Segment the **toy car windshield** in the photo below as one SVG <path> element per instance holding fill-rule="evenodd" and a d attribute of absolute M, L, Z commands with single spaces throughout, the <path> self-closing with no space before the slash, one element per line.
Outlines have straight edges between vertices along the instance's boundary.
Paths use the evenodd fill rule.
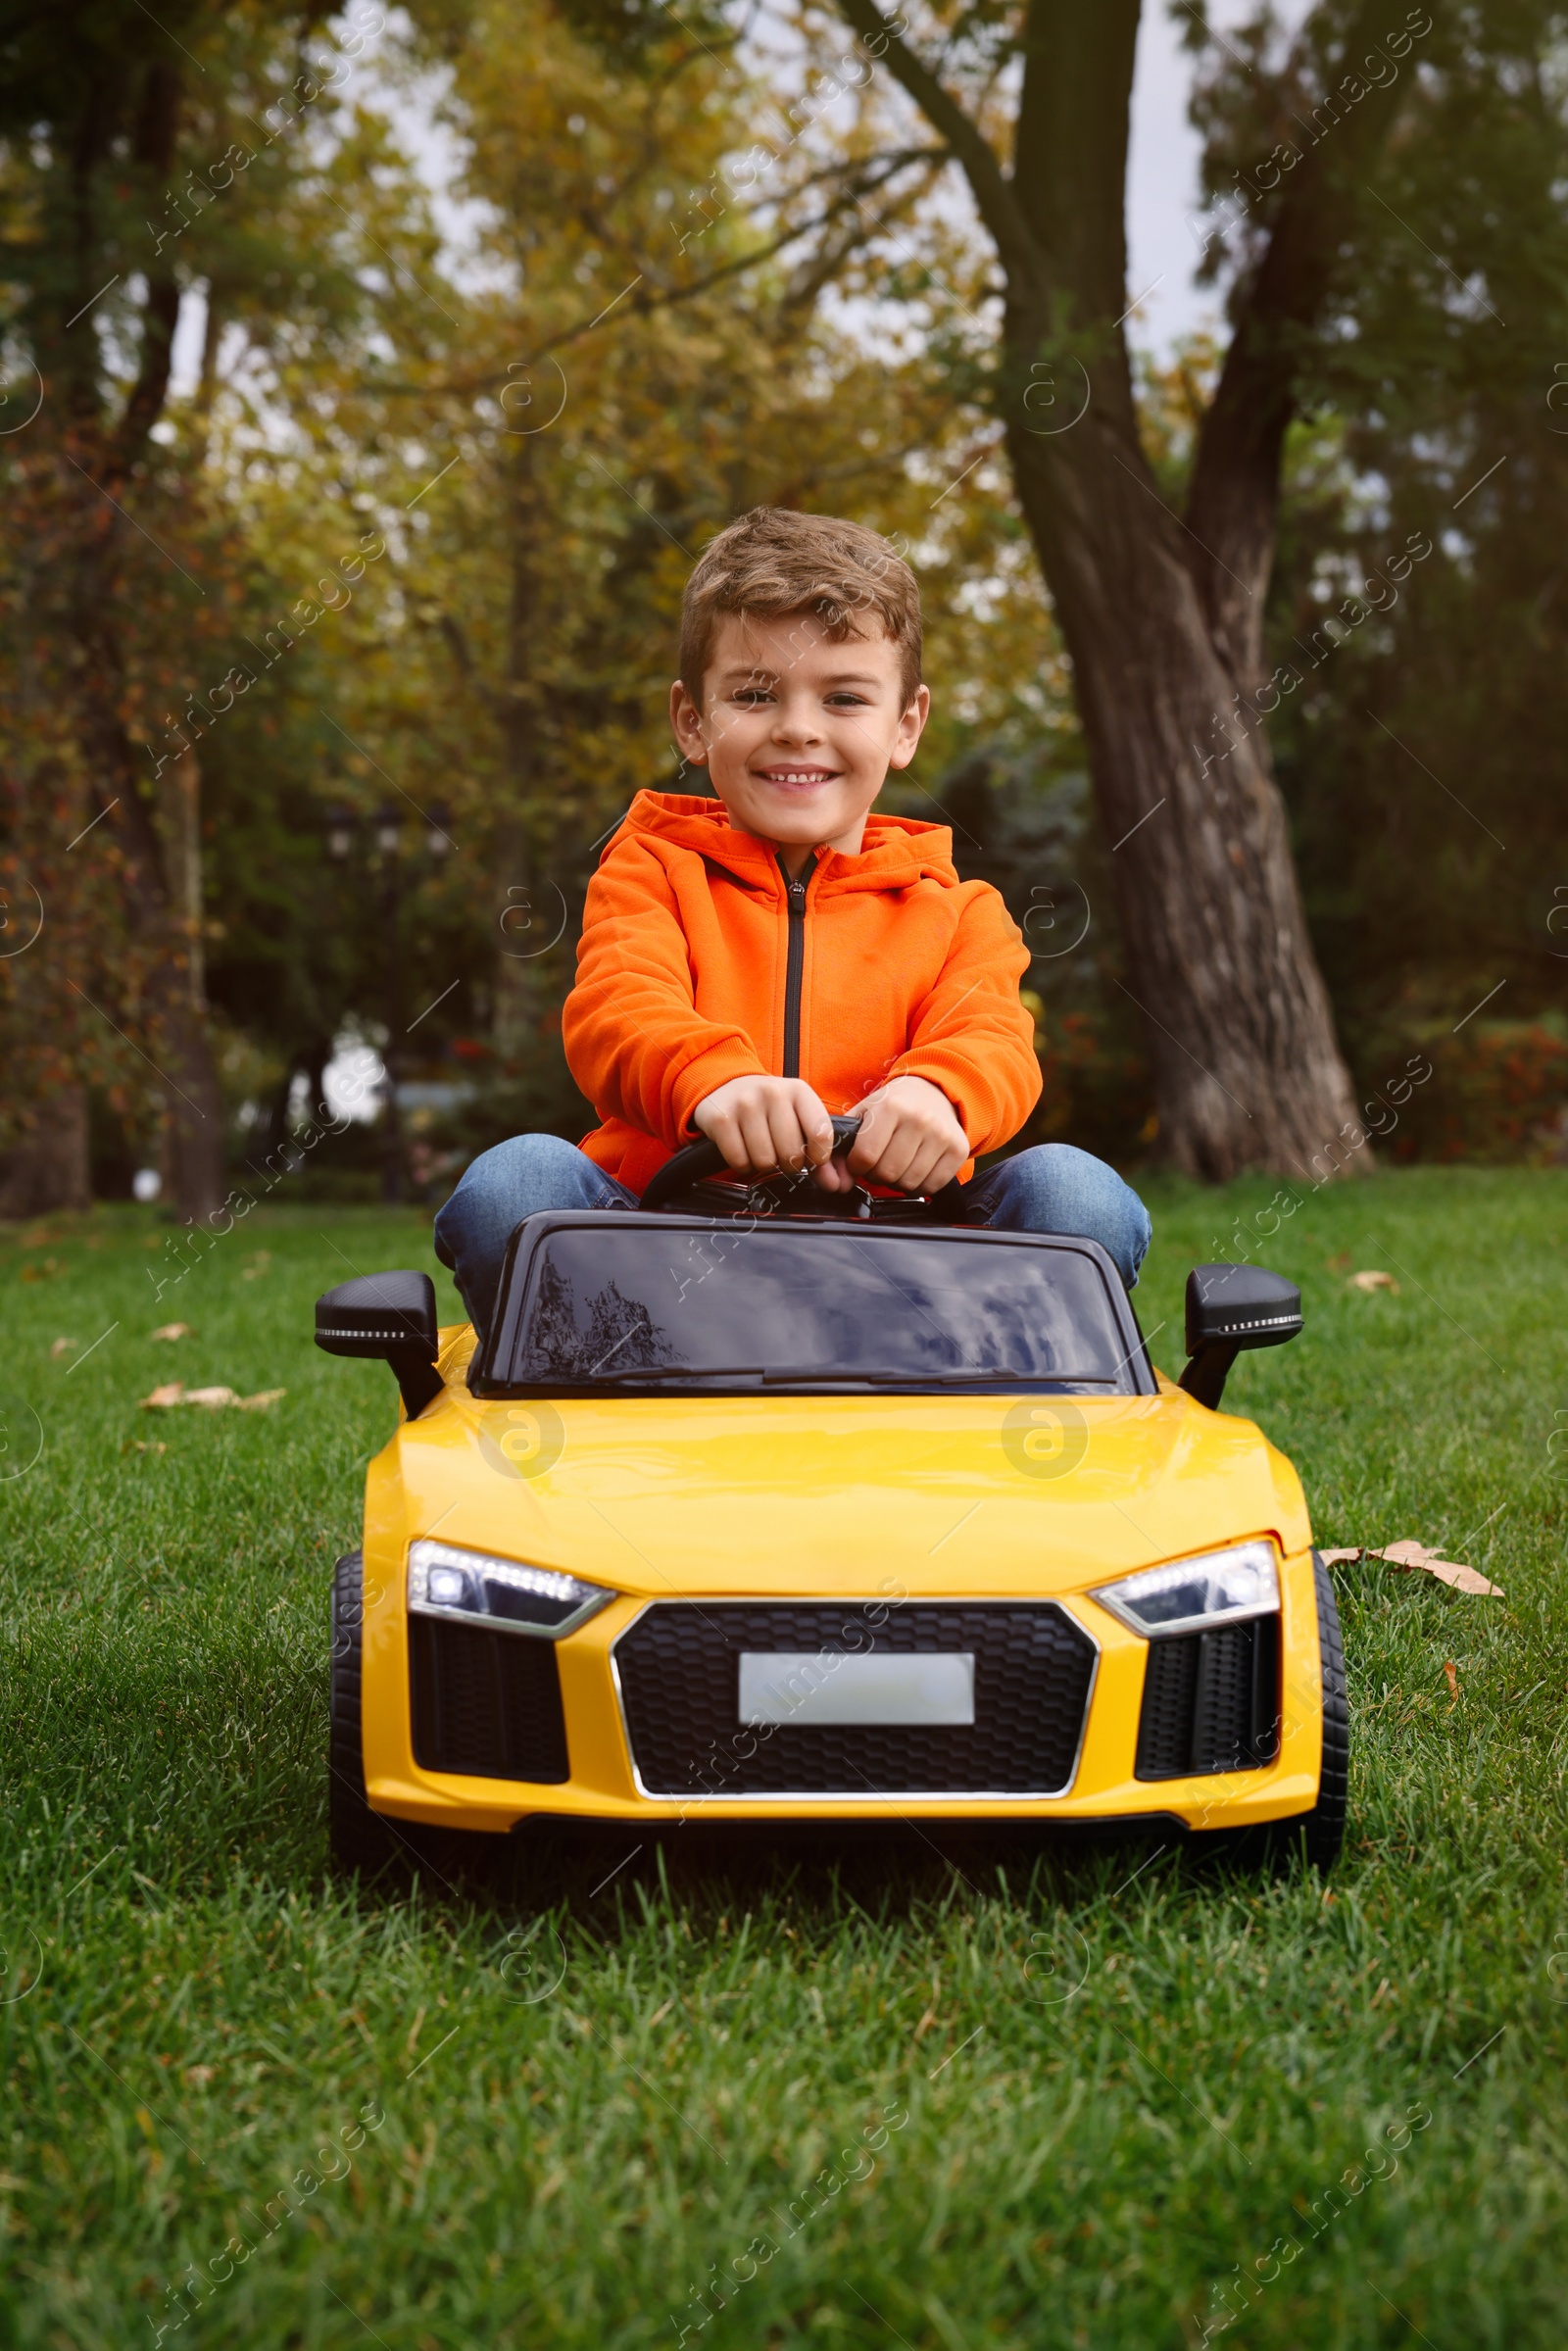
<path fill-rule="evenodd" d="M 531 1218 L 514 1239 L 489 1356 L 472 1383 L 481 1394 L 616 1391 L 1018 1388 L 1105 1395 L 1152 1393 L 1141 1341 L 1112 1272 L 1093 1245 L 969 1232 L 828 1231 L 763 1222 L 728 1229 L 609 1214 Z"/>

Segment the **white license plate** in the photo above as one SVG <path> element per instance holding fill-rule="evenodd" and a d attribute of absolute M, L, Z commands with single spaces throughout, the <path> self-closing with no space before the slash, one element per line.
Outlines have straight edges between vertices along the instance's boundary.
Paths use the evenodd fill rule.
<path fill-rule="evenodd" d="M 848 1654 L 820 1652 L 743 1652 L 740 1657 L 738 1718 L 745 1725 L 972 1726 L 974 1722 L 974 1653 L 939 1652 Z"/>

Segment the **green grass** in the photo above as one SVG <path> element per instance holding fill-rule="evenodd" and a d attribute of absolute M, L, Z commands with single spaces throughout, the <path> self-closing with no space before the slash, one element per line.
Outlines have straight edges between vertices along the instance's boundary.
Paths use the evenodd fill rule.
<path fill-rule="evenodd" d="M 1561 1556 L 1568 1425 L 1568 1177 L 1433 1169 L 1316 1194 L 1252 1253 L 1303 1283 L 1306 1336 L 1238 1367 L 1231 1394 L 1298 1463 L 1322 1543 L 1426 1538 L 1492 1573 L 1507 1602 L 1465 1600 L 1375 1564 L 1340 1572 L 1354 1715 L 1350 1839 L 1331 1886 L 1200 1873 L 1170 1856 L 1047 1847 L 962 1835 L 848 1843 L 679 1832 L 612 1871 L 633 1838 L 509 1846 L 491 1878 L 344 1893 L 324 1868 L 325 1603 L 332 1557 L 356 1539 L 363 1465 L 391 1423 L 392 1384 L 379 1367 L 329 1363 L 309 1344 L 312 1298 L 350 1270 L 430 1261 L 420 1219 L 370 1210 L 261 1210 L 155 1302 L 169 1229 L 130 1209 L 17 1234 L 0 1247 L 6 1354 L 0 1573 L 5 1632 L 0 2341 L 27 2346 L 256 2345 L 435 2347 L 712 2345 L 1089 2346 L 1103 2351 L 1196 2344 L 1237 2266 L 1268 2279 L 1229 2339 L 1273 2346 L 1559 2347 L 1568 2278 L 1563 2064 L 1568 2051 L 1568 1897 L 1563 1885 L 1568 1651 Z M 1272 1186 L 1160 1188 L 1141 1311 L 1174 1371 L 1186 1266 L 1233 1250 L 1232 1218 L 1263 1211 Z M 140 1412 L 137 1399 L 167 1378 L 289 1392 L 269 1413 Z M 1377 2145 L 1376 2178 L 1327 2219 L 1326 2191 Z M 1395 1271 L 1398 1294 L 1352 1292 L 1330 1259 Z M 196 1335 L 170 1347 L 148 1335 L 177 1317 Z"/>

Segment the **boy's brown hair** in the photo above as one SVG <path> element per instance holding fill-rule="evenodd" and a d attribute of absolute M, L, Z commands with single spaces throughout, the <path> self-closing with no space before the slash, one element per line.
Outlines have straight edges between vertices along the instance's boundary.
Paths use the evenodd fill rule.
<path fill-rule="evenodd" d="M 908 566 L 882 536 L 850 520 L 760 506 L 740 517 L 713 538 L 696 565 L 683 595 L 679 671 L 687 691 L 700 710 L 705 676 L 720 621 L 727 615 L 774 618 L 809 613 L 833 640 L 883 633 L 901 648 L 901 688 L 906 709 L 921 683 L 922 629 L 918 586 Z"/>

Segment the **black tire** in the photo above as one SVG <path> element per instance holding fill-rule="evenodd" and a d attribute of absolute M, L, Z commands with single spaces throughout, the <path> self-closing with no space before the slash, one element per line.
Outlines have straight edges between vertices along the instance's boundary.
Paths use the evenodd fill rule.
<path fill-rule="evenodd" d="M 1200 1857 L 1248 1869 L 1264 1866 L 1283 1873 L 1298 1852 L 1321 1875 L 1327 1876 L 1340 1856 L 1347 1823 L 1349 1729 L 1342 1632 L 1331 1577 L 1315 1549 L 1313 1559 L 1321 1668 L 1323 1739 L 1319 1793 L 1311 1810 L 1253 1830 L 1198 1832 L 1190 1841 Z"/>
<path fill-rule="evenodd" d="M 368 1806 L 364 1772 L 362 1719 L 363 1552 L 355 1550 L 337 1560 L 332 1587 L 328 1767 L 328 1820 L 330 1854 L 335 1868 L 347 1875 L 374 1876 L 403 1849 L 394 1830 Z"/>
<path fill-rule="evenodd" d="M 1310 1811 L 1276 1824 L 1272 1835 L 1276 1853 L 1282 1864 L 1299 1850 L 1309 1865 L 1326 1877 L 1340 1857 L 1347 1823 L 1349 1739 L 1349 1723 L 1342 1634 L 1337 1603 L 1330 1576 L 1317 1550 L 1312 1553 L 1320 1647 L 1322 1694 L 1322 1757 L 1318 1800 Z"/>

